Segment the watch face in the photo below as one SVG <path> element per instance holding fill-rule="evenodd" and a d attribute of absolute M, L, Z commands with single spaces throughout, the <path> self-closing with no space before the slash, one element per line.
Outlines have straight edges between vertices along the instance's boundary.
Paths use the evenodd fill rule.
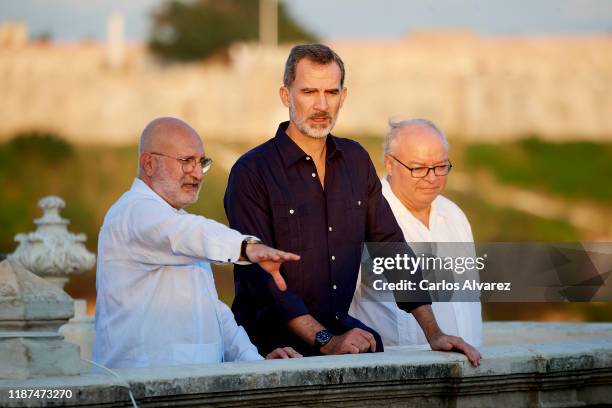
<path fill-rule="evenodd" d="M 317 333 L 315 337 L 315 342 L 320 346 L 324 345 L 331 340 L 332 336 L 333 336 L 330 332 L 326 330 L 322 330 Z"/>

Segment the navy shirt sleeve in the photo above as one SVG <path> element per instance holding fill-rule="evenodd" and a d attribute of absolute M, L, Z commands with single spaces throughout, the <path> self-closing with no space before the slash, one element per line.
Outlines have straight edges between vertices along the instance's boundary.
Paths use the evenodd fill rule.
<path fill-rule="evenodd" d="M 258 236 L 266 245 L 274 246 L 271 211 L 269 207 L 265 184 L 257 174 L 239 161 L 231 170 L 224 200 L 225 210 L 229 221 L 230 227 L 243 233 Z M 274 304 L 274 310 L 268 310 L 267 319 L 272 312 L 283 323 L 302 315 L 308 314 L 309 310 L 300 297 L 289 289 L 283 292 L 277 289 L 271 276 L 257 264 L 235 266 L 235 285 L 248 285 L 248 288 L 239 288 L 255 297 L 254 302 L 258 304 Z M 246 321 L 256 324 L 257 316 L 248 317 L 244 316 L 237 316 L 238 320 Z M 291 277 L 286 274 L 282 265 L 281 272 L 287 281 L 291 281 Z M 243 312 L 245 308 L 240 308 Z"/>
<path fill-rule="evenodd" d="M 369 169 L 368 180 L 368 193 L 367 224 L 366 241 L 371 242 L 404 242 L 404 236 L 388 203 L 382 193 L 382 186 L 372 162 L 368 156 Z M 398 301 L 397 306 L 408 313 L 420 306 L 430 304 L 432 302 L 404 302 Z M 414 280 L 418 281 L 422 280 L 422 272 L 420 269 L 415 272 Z M 416 256 L 407 244 L 405 249 L 410 256 Z M 397 278 L 388 277 L 390 281 L 396 281 Z M 421 298 L 427 294 L 420 293 Z"/>

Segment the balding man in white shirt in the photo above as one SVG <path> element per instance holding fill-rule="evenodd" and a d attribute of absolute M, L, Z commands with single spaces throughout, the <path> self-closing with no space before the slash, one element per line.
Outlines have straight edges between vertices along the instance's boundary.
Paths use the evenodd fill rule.
<path fill-rule="evenodd" d="M 299 256 L 274 249 L 264 245 L 254 237 L 244 235 L 210 219 L 187 213 L 184 208 L 198 199 L 202 178 L 213 162 L 205 156 L 202 142 L 196 131 L 183 121 L 173 118 L 159 118 L 148 124 L 140 139 L 138 177 L 106 214 L 99 236 L 97 272 L 96 332 L 93 353 L 96 363 L 113 368 L 152 367 L 263 359 L 242 327 L 238 326 L 230 309 L 218 299 L 209 262 L 229 263 L 256 262 L 273 276 L 275 284 L 283 291 L 287 287 L 278 269 L 284 261 L 298 261 Z M 274 349 L 266 358 L 301 357 L 291 347 Z"/>
<path fill-rule="evenodd" d="M 451 167 L 448 143 L 442 131 L 433 122 L 423 119 L 390 122 L 390 128 L 384 142 L 384 158 L 387 175 L 382 181 L 382 192 L 389 203 L 407 242 L 458 242 L 473 243 L 472 231 L 464 213 L 457 205 L 442 195 Z M 385 346 L 408 346 L 425 349 L 429 348 L 426 337 L 414 317 L 398 308 L 394 302 L 382 302 L 372 289 L 359 282 L 349 311 L 351 315 L 378 331 Z M 482 344 L 482 327 L 481 306 L 479 302 L 433 302 L 431 306 L 442 332 L 460 337 L 477 348 Z M 473 255 L 474 251 L 472 243 L 467 248 Z M 440 249 L 452 246 L 439 245 Z"/>

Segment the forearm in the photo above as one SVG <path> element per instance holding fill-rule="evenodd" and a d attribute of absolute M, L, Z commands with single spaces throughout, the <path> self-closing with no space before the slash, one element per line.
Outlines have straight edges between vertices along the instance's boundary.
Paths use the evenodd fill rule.
<path fill-rule="evenodd" d="M 195 259 L 217 262 L 228 263 L 238 260 L 240 253 L 240 246 L 244 237 L 241 233 L 215 221 L 191 214 L 181 214 L 175 213 L 158 204 L 141 200 L 138 206 L 134 206 L 125 217 L 127 224 L 127 238 L 130 242 L 132 249 L 132 256 L 139 261 L 145 263 L 168 264 L 183 264 Z"/>
<path fill-rule="evenodd" d="M 419 324 L 425 335 L 428 341 L 431 341 L 435 337 L 443 334 L 441 330 L 438 325 L 430 305 L 422 305 L 412 310 L 411 312 Z"/>
<path fill-rule="evenodd" d="M 321 324 L 309 314 L 305 315 L 302 315 L 291 320 L 287 321 L 287 326 L 293 333 L 299 337 L 308 344 L 312 346 L 314 345 L 314 340 L 317 333 L 322 330 L 325 330 L 325 327 Z"/>

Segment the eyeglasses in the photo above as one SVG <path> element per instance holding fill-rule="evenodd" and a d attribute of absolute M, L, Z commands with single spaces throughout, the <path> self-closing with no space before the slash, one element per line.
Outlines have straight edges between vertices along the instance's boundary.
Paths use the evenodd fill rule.
<path fill-rule="evenodd" d="M 430 167 L 428 166 L 420 167 L 416 167 L 412 168 L 408 166 L 391 154 L 387 154 L 400 164 L 411 172 L 411 176 L 415 178 L 424 178 L 428 176 L 430 170 L 433 170 L 434 175 L 439 176 L 443 176 L 448 175 L 452 167 L 450 160 L 449 159 L 448 164 Z"/>
<path fill-rule="evenodd" d="M 211 158 L 203 157 L 198 160 L 195 157 L 179 158 L 171 156 L 162 153 L 152 152 L 148 152 L 153 155 L 157 155 L 174 159 L 178 161 L 181 165 L 184 172 L 188 173 L 194 170 L 197 165 L 199 165 L 203 174 L 207 173 L 212 165 L 213 162 Z"/>

